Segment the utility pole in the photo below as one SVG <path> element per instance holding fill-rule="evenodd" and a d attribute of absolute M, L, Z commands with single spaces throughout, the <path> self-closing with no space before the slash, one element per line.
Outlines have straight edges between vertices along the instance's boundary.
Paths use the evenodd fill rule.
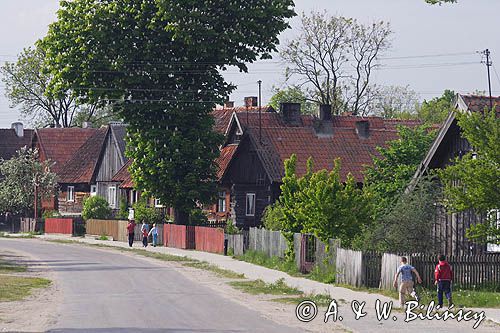
<path fill-rule="evenodd" d="M 481 63 L 485 63 L 487 67 L 488 80 L 489 94 L 489 98 L 490 110 L 494 109 L 493 108 L 492 92 L 491 87 L 490 68 L 492 66 L 492 62 L 490 59 L 490 53 L 489 49 L 487 49 L 481 52 L 481 53 L 486 56 L 486 62 L 481 61 L 483 62 Z"/>
<path fill-rule="evenodd" d="M 262 107 L 261 102 L 262 97 L 261 90 L 262 81 L 260 80 L 256 83 L 258 83 L 259 89 L 259 96 L 258 100 L 259 104 L 259 141 L 262 145 L 262 116 L 261 111 Z"/>

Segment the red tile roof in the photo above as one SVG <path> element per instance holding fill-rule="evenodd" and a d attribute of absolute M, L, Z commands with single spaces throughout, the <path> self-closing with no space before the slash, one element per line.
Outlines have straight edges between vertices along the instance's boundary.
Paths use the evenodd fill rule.
<path fill-rule="evenodd" d="M 215 130 L 220 133 L 224 134 L 229 124 L 231 117 L 234 112 L 239 113 L 258 113 L 259 109 L 258 107 L 248 107 L 250 108 L 242 107 L 235 107 L 231 108 L 222 108 L 214 109 L 212 112 L 215 122 Z M 261 113 L 275 112 L 271 106 L 262 106 Z"/>
<path fill-rule="evenodd" d="M 97 129 L 89 128 L 45 128 L 36 130 L 35 133 L 43 155 L 45 159 L 49 159 L 56 164 L 54 164 L 53 171 L 58 174 L 62 171 L 64 164 L 70 160 L 78 149 L 94 134 L 97 132 Z"/>
<path fill-rule="evenodd" d="M 24 129 L 24 133 L 23 137 L 18 137 L 16 134 L 14 129 L 0 129 L 0 159 L 8 160 L 15 155 L 18 150 L 25 146 L 30 147 L 33 134 L 33 130 L 29 129 Z"/>
<path fill-rule="evenodd" d="M 490 104 L 489 96 L 467 95 L 461 95 L 461 96 L 463 100 L 467 105 L 470 111 L 478 112 L 482 112 L 486 109 L 489 108 Z M 493 106 L 496 106 L 496 111 L 500 113 L 500 96 L 498 97 L 492 97 Z"/>
<path fill-rule="evenodd" d="M 134 188 L 134 186 L 129 169 L 130 165 L 132 164 L 132 160 L 129 159 L 124 165 L 115 175 L 112 180 L 117 182 L 121 182 L 120 187 L 126 189 L 130 189 Z"/>
<path fill-rule="evenodd" d="M 309 157 L 313 158 L 315 171 L 323 169 L 332 170 L 333 162 L 336 158 L 341 158 L 341 175 L 344 180 L 348 173 L 352 174 L 358 182 L 363 182 L 363 171 L 367 165 L 372 165 L 372 157 L 378 155 L 376 147 L 385 146 L 387 142 L 398 138 L 397 131 L 397 125 L 401 125 L 413 127 L 421 123 L 419 121 L 407 120 L 388 120 L 376 117 L 334 116 L 328 126 L 333 126 L 333 135 L 322 136 L 318 135 L 315 128 L 318 120 L 311 116 L 302 116 L 302 126 L 289 126 L 283 123 L 280 113 L 262 115 L 262 144 L 258 142 L 258 115 L 250 115 L 248 125 L 244 115 L 239 115 L 240 123 L 247 128 L 247 132 L 256 146 L 260 157 L 273 181 L 280 182 L 284 174 L 283 162 L 293 154 L 297 154 L 297 173 L 302 176 L 306 171 L 306 162 Z M 366 138 L 361 138 L 356 131 L 356 122 L 362 120 L 368 122 L 370 135 Z"/>
<path fill-rule="evenodd" d="M 219 156 L 216 160 L 216 163 L 218 167 L 217 176 L 219 180 L 221 179 L 228 165 L 237 149 L 238 145 L 236 144 L 231 144 L 222 148 L 222 149 Z"/>
<path fill-rule="evenodd" d="M 81 184 L 83 183 L 88 184 L 92 183 L 100 156 L 102 151 L 108 130 L 108 128 L 100 128 L 86 141 L 64 165 L 59 174 L 59 183 L 68 184 Z"/>

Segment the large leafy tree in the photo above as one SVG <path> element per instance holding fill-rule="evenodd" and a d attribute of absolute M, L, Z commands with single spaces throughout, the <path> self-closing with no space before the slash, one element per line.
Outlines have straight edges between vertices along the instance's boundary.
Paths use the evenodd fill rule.
<path fill-rule="evenodd" d="M 216 103 L 222 103 L 235 86 L 225 82 L 221 72 L 229 66 L 237 66 L 242 72 L 247 70 L 245 63 L 252 62 L 259 58 L 270 58 L 278 42 L 278 34 L 288 27 L 287 19 L 294 15 L 292 0 L 261 1 L 257 0 L 222 0 L 217 2 L 205 0 L 99 0 L 61 1 L 57 22 L 51 25 L 43 43 L 47 51 L 46 61 L 55 79 L 50 87 L 58 89 L 76 86 L 81 98 L 88 101 L 99 99 L 115 103 L 113 107 L 128 124 L 129 141 L 128 156 L 133 159 L 131 172 L 136 185 L 175 209 L 175 223 L 186 223 L 189 213 L 196 203 L 209 201 L 216 192 L 214 181 L 216 172 L 214 162 L 221 139 L 213 130 L 213 120 L 210 114 Z"/>
<path fill-rule="evenodd" d="M 482 113 L 457 113 L 458 123 L 464 136 L 472 146 L 474 150 L 455 160 L 453 164 L 442 170 L 439 174 L 445 186 L 444 190 L 448 207 L 453 213 L 471 209 L 479 213 L 485 214 L 489 217 L 485 223 L 477 225 L 468 230 L 468 238 L 484 243 L 488 242 L 500 244 L 500 229 L 498 225 L 498 209 L 500 209 L 500 119 L 495 110 L 486 110 Z"/>
<path fill-rule="evenodd" d="M 344 182 L 340 177 L 340 161 L 336 159 L 334 167 L 331 171 L 321 170 L 313 173 L 313 162 L 311 158 L 307 162 L 307 173 L 300 177 L 296 174 L 296 156 L 292 155 L 285 163 L 285 174 L 281 188 L 281 195 L 278 201 L 265 215 L 264 225 L 272 225 L 274 229 L 279 228 L 288 235 L 298 232 L 312 233 L 326 244 L 333 238 L 340 239 L 344 246 L 349 246 L 355 237 L 362 229 L 364 225 L 370 224 L 371 202 L 363 191 L 357 187 L 355 180 L 350 174 Z"/>
<path fill-rule="evenodd" d="M 433 132 L 430 132 L 426 126 L 420 126 L 412 128 L 402 126 L 398 128 L 399 138 L 388 143 L 387 147 L 378 147 L 379 156 L 373 158 L 373 165 L 366 168 L 365 173 L 365 185 L 364 190 L 369 193 L 374 198 L 376 203 L 374 211 L 376 219 L 385 213 L 397 200 L 409 183 L 417 168 L 425 156 L 435 136 Z"/>
<path fill-rule="evenodd" d="M 426 99 L 417 110 L 418 118 L 422 120 L 426 124 L 431 125 L 436 124 L 440 124 L 446 119 L 450 112 L 455 110 L 454 105 L 456 95 L 454 91 L 450 90 L 445 90 L 442 96 L 434 98 L 428 101 Z"/>
<path fill-rule="evenodd" d="M 57 184 L 56 175 L 50 171 L 51 163 L 48 161 L 41 162 L 38 157 L 38 151 L 35 149 L 22 148 L 15 156 L 8 160 L 0 160 L 0 212 L 4 213 L 9 212 L 15 214 L 23 213 L 26 214 L 32 212 L 34 208 L 35 196 L 36 192 L 39 199 L 46 198 L 53 194 Z"/>
<path fill-rule="evenodd" d="M 103 108 L 99 108 L 98 103 L 86 104 L 80 102 L 71 89 L 60 89 L 47 91 L 53 76 L 44 70 L 44 62 L 46 55 L 44 48 L 40 45 L 24 49 L 18 57 L 17 61 L 12 63 L 8 62 L 0 69 L 2 80 L 6 86 L 6 95 L 9 99 L 13 107 L 19 107 L 24 118 L 36 126 L 42 127 L 50 125 L 61 127 L 69 127 L 80 124 L 85 121 L 93 122 L 110 117 Z"/>
<path fill-rule="evenodd" d="M 437 210 L 434 204 L 442 199 L 440 186 L 432 179 L 426 178 L 420 180 L 413 190 L 406 193 L 402 193 L 386 212 L 376 221 L 373 224 L 365 226 L 362 233 L 358 235 L 353 243 L 353 246 L 362 250 L 375 250 L 383 252 L 433 253 L 436 248 L 436 243 L 432 235 L 433 225 L 436 220 Z"/>
<path fill-rule="evenodd" d="M 271 98 L 269 103 L 275 110 L 279 110 L 281 103 L 301 103 L 301 112 L 304 114 L 313 114 L 317 113 L 317 109 L 315 106 L 316 104 L 311 101 L 306 97 L 306 93 L 298 86 L 290 86 L 283 89 L 274 88 L 274 94 Z"/>

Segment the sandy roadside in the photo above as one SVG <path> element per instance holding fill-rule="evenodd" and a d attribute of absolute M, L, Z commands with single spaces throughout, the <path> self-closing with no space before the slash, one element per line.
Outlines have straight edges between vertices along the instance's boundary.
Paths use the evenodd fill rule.
<path fill-rule="evenodd" d="M 6 302 L 0 302 L 0 332 L 13 332 L 17 331 L 28 332 L 42 332 L 48 330 L 55 323 L 59 310 L 59 305 L 63 296 L 58 284 L 55 273 L 47 269 L 43 262 L 39 262 L 35 265 L 30 266 L 29 263 L 38 259 L 27 253 L 8 249 L 8 251 L 0 251 L 0 255 L 11 255 L 3 259 L 10 261 L 18 262 L 22 264 L 28 264 L 28 271 L 21 273 L 14 273 L 18 275 L 32 277 L 39 277 L 51 280 L 51 284 L 48 288 L 35 289 L 30 296 L 20 301 Z"/>

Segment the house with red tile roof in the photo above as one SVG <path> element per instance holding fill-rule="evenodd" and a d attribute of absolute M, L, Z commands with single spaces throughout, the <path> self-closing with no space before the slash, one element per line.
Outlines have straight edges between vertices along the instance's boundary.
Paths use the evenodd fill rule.
<path fill-rule="evenodd" d="M 118 210 L 120 194 L 119 182 L 114 182 L 113 177 L 122 167 L 125 163 L 125 137 L 126 129 L 124 124 L 116 123 L 98 129 L 92 128 L 46 128 L 36 130 L 33 140 L 32 145 L 40 150 L 40 159 L 54 162 L 53 170 L 58 176 L 58 193 L 50 200 L 43 201 L 42 208 L 46 210 L 57 210 L 63 215 L 81 215 L 83 200 L 87 197 L 93 195 L 99 195 L 105 198 L 113 209 Z"/>
<path fill-rule="evenodd" d="M 297 154 L 297 171 L 299 176 L 306 172 L 306 164 L 309 157 L 313 158 L 315 171 L 323 169 L 331 170 L 335 159 L 341 159 L 341 175 L 344 180 L 351 173 L 361 187 L 363 180 L 363 170 L 372 163 L 372 157 L 378 155 L 377 147 L 384 146 L 390 141 L 398 138 L 397 126 L 418 126 L 420 121 L 385 119 L 377 117 L 333 116 L 329 106 L 322 106 L 318 117 L 300 114 L 300 104 L 292 103 L 283 103 L 280 112 L 250 113 L 233 113 L 230 124 L 226 133 L 227 141 L 221 151 L 226 152 L 220 173 L 220 180 L 222 188 L 230 189 L 232 217 L 238 227 L 247 228 L 261 225 L 261 217 L 265 208 L 276 201 L 280 194 L 281 181 L 284 174 L 284 161 L 293 154 Z"/>
<path fill-rule="evenodd" d="M 12 124 L 10 129 L 0 129 L 0 160 L 7 160 L 14 156 L 18 150 L 24 147 L 30 147 L 32 139 L 33 134 L 33 130 L 29 129 L 24 129 L 23 123 L 17 122 Z"/>
<path fill-rule="evenodd" d="M 466 95 L 457 94 L 455 104 L 456 111 L 450 113 L 440 128 L 436 138 L 416 172 L 410 185 L 409 190 L 413 188 L 420 178 L 433 170 L 443 169 L 452 162 L 455 158 L 460 157 L 473 150 L 472 145 L 462 136 L 460 127 L 456 118 L 457 112 L 481 112 L 490 107 L 490 100 L 488 96 Z M 477 244 L 466 239 L 466 230 L 473 225 L 484 222 L 485 216 L 480 215 L 470 211 L 449 214 L 441 204 L 437 203 L 438 211 L 438 218 L 433 230 L 434 238 L 443 253 L 450 255 L 477 254 L 488 252 L 500 252 L 500 246 L 492 244 L 485 245 Z M 497 112 L 497 116 L 500 115 L 500 96 L 498 97 L 493 97 L 491 101 Z M 500 212 L 496 211 L 496 215 L 500 217 Z"/>

